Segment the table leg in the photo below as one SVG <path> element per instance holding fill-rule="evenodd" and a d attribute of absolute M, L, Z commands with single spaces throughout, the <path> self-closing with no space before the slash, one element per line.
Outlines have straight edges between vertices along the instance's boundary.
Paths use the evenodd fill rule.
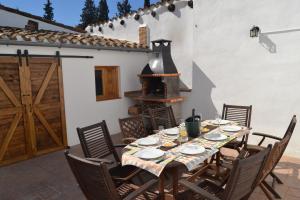
<path fill-rule="evenodd" d="M 159 178 L 159 198 L 160 200 L 164 200 L 165 199 L 164 188 L 164 174 L 162 173 Z"/>
<path fill-rule="evenodd" d="M 244 146 L 244 147 L 247 151 L 248 138 L 248 133 L 245 137 Z"/>
<path fill-rule="evenodd" d="M 220 161 L 221 163 L 220 159 L 221 155 L 220 151 L 216 153 L 216 176 L 219 177 L 220 175 L 220 168 L 221 164 Z"/>
<path fill-rule="evenodd" d="M 172 182 L 173 180 L 173 195 L 174 199 L 177 199 L 178 193 L 178 170 L 175 166 L 172 170 L 172 176 L 173 174 L 172 180 L 173 178 Z"/>

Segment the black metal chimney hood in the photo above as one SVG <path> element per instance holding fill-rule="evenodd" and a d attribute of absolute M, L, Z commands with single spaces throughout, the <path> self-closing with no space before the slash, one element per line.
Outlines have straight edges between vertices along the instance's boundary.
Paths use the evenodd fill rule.
<path fill-rule="evenodd" d="M 159 40 L 152 41 L 153 51 L 148 64 L 145 66 L 142 72 L 142 75 L 151 74 L 177 74 L 178 72 L 172 58 L 171 53 L 171 42 L 173 41 L 161 39 Z"/>

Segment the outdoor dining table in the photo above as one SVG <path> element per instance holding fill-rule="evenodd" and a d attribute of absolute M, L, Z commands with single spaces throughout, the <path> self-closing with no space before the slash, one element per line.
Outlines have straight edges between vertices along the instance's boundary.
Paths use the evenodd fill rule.
<path fill-rule="evenodd" d="M 155 134 L 147 137 L 158 137 L 160 142 L 152 147 L 139 145 L 138 140 L 126 146 L 122 154 L 122 165 L 132 165 L 147 171 L 151 173 L 159 178 L 159 193 L 160 199 L 176 199 L 178 195 L 178 183 L 179 175 L 178 173 L 180 169 L 185 167 L 187 171 L 191 171 L 197 169 L 198 173 L 205 170 L 208 165 L 208 159 L 215 155 L 216 155 L 216 165 L 219 166 L 220 152 L 220 148 L 236 138 L 249 135 L 250 131 L 247 127 L 241 127 L 241 130 L 233 132 L 224 131 L 221 126 L 211 123 L 213 120 L 206 120 L 201 123 L 202 129 L 207 129 L 207 133 L 202 133 L 198 138 L 190 138 L 186 143 L 182 144 L 179 143 L 176 137 L 169 136 L 165 134 L 168 129 L 162 130 Z M 141 150 L 146 148 L 157 148 L 165 151 L 165 156 L 162 158 L 151 160 L 146 160 L 139 158 L 136 154 Z M 198 145 L 204 147 L 205 151 L 198 155 L 187 155 L 180 153 L 180 147 L 187 144 Z M 221 133 L 227 136 L 227 138 L 223 140 L 218 141 L 206 140 L 203 136 L 210 133 Z M 171 194 L 165 194 L 165 182 L 164 178 L 166 174 L 171 174 L 172 178 L 172 190 Z M 176 143 L 176 146 L 169 148 L 163 147 L 163 143 L 172 142 Z M 232 125 L 236 125 L 233 121 L 228 123 Z"/>

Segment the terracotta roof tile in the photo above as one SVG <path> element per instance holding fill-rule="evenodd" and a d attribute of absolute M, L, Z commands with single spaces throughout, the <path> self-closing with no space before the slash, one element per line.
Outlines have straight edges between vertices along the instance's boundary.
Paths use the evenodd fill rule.
<path fill-rule="evenodd" d="M 108 47 L 117 47 L 126 48 L 143 49 L 147 49 L 148 47 L 135 42 L 131 42 L 126 40 L 122 40 L 109 38 L 106 38 L 102 36 L 98 36 L 86 34 L 61 32 L 45 30 L 41 30 L 35 31 L 18 28 L 12 27 L 4 27 L 0 26 L 0 40 L 28 41 L 34 43 L 34 42 L 45 43 L 60 43 L 64 44 L 85 45 L 99 46 Z"/>

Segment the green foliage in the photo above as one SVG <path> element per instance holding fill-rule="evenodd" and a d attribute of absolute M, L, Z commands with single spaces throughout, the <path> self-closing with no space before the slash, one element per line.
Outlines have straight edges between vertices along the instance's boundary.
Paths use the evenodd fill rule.
<path fill-rule="evenodd" d="M 125 15 L 131 12 L 132 10 L 131 11 L 131 6 L 128 0 L 122 0 L 122 1 L 117 3 L 118 15 L 121 16 Z"/>
<path fill-rule="evenodd" d="M 89 25 L 97 22 L 97 10 L 95 6 L 95 4 L 93 0 L 85 0 L 85 2 L 84 6 L 82 10 L 81 18 L 80 22 L 81 20 L 80 28 L 84 29 L 85 28 Z"/>
<path fill-rule="evenodd" d="M 146 8 L 150 7 L 150 4 L 151 6 L 150 0 L 144 0 L 144 8 Z"/>
<path fill-rule="evenodd" d="M 99 3 L 99 5 L 97 9 L 97 17 L 98 21 L 102 22 L 104 21 L 108 21 L 109 19 L 109 9 L 107 3 L 107 1 L 105 0 L 100 0 Z"/>
<path fill-rule="evenodd" d="M 52 4 L 50 0 L 47 0 L 47 3 L 44 4 L 44 9 L 43 7 L 44 11 L 44 15 L 43 18 L 48 20 L 53 21 L 54 19 L 54 15 L 53 10 L 54 10 L 52 6 Z"/>

